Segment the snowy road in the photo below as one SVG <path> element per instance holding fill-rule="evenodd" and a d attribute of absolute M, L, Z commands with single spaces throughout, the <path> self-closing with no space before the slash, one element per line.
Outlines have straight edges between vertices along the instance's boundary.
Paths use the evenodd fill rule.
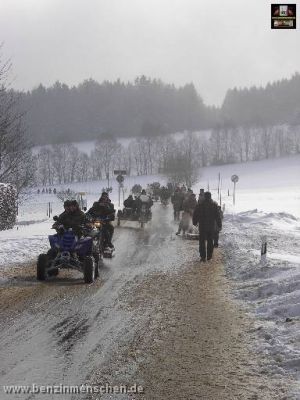
<path fill-rule="evenodd" d="M 160 399 L 162 392 L 171 399 L 185 399 L 185 391 L 178 392 L 182 384 L 190 392 L 190 399 L 212 398 L 232 399 L 238 393 L 240 399 L 254 399 L 255 394 L 262 392 L 266 398 L 283 399 L 287 390 L 284 375 L 277 380 L 267 376 L 261 377 L 259 362 L 249 351 L 251 341 L 256 339 L 251 324 L 231 302 L 228 286 L 222 268 L 220 255 L 216 257 L 216 263 L 200 268 L 197 242 L 184 240 L 174 235 L 176 227 L 172 221 L 172 210 L 158 204 L 154 206 L 152 222 L 144 230 L 138 229 L 135 223 L 128 223 L 115 230 L 116 256 L 111 260 L 106 260 L 101 270 L 100 279 L 92 285 L 83 284 L 82 275 L 74 271 L 65 273 L 44 283 L 36 282 L 35 269 L 32 263 L 22 268 L 6 269 L 0 284 L 1 295 L 1 318 L 0 358 L 1 362 L 0 385 L 77 385 L 88 384 L 92 386 L 109 384 L 142 385 L 146 391 L 146 396 L 137 399 Z M 5 399 L 99 399 L 100 395 L 77 395 L 6 394 L 2 392 L 0 398 Z M 128 395 L 103 395 L 100 399 L 131 399 Z M 182 382 L 180 366 L 182 357 L 186 383 Z M 221 380 L 218 365 L 222 365 L 224 375 Z M 264 354 L 264 365 L 268 365 L 268 355 Z"/>
<path fill-rule="evenodd" d="M 100 279 L 93 285 L 82 284 L 82 274 L 73 271 L 43 283 L 35 282 L 35 268 L 29 265 L 25 268 L 13 270 L 1 284 L 1 309 L 3 316 L 1 324 L 0 356 L 1 362 L 1 385 L 29 385 L 33 383 L 40 385 L 51 385 L 55 384 L 76 385 L 87 382 L 91 373 L 109 358 L 110 354 L 116 347 L 119 341 L 129 340 L 139 326 L 130 326 L 131 314 L 122 307 L 122 292 L 137 279 L 141 279 L 144 274 L 157 270 L 166 271 L 183 262 L 184 252 L 183 244 L 175 246 L 174 229 L 170 217 L 157 205 L 152 222 L 144 230 L 138 229 L 134 222 L 115 230 L 116 256 L 111 260 L 105 260 L 100 273 Z M 33 396 L 24 397 L 19 398 L 37 398 Z M 160 229 L 156 229 L 159 221 Z"/>

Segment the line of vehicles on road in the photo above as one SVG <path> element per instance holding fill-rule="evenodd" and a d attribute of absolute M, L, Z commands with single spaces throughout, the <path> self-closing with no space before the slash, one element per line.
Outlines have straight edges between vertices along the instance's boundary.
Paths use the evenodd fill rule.
<path fill-rule="evenodd" d="M 48 252 L 39 255 L 37 263 L 37 279 L 43 281 L 52 276 L 58 276 L 60 269 L 73 269 L 83 272 L 84 283 L 92 283 L 99 275 L 99 268 L 104 258 L 112 258 L 115 250 L 112 241 L 114 230 L 111 221 L 115 220 L 115 210 L 107 192 L 103 192 L 99 200 L 85 213 L 81 210 L 76 200 L 68 200 L 64 202 L 65 211 L 58 216 L 54 217 L 55 222 L 52 227 L 57 233 L 49 236 L 50 248 Z M 185 237 L 198 239 L 198 232 L 194 233 L 189 232 L 191 224 L 191 216 L 197 203 L 195 195 L 190 189 L 176 187 L 172 194 L 172 187 L 159 187 L 157 182 L 149 188 L 150 196 L 144 189 L 134 199 L 131 194 L 124 202 L 124 208 L 117 211 L 117 226 L 121 226 L 121 221 L 136 221 L 142 229 L 152 218 L 151 208 L 153 204 L 153 200 L 157 201 L 160 199 L 162 207 L 166 207 L 171 200 L 174 212 L 174 221 L 179 221 L 180 212 L 182 211 L 182 216 L 176 235 L 180 234 L 182 230 Z M 186 223 L 183 216 L 188 216 Z M 200 190 L 200 198 L 202 194 Z"/>
<path fill-rule="evenodd" d="M 115 210 L 106 192 L 103 192 L 100 198 L 86 214 L 80 210 L 76 200 L 68 200 L 64 202 L 65 211 L 59 216 L 52 217 L 55 221 L 52 228 L 56 230 L 56 234 L 49 236 L 50 248 L 47 253 L 39 254 L 37 262 L 37 280 L 44 281 L 49 277 L 58 275 L 60 270 L 65 269 L 73 269 L 82 272 L 85 283 L 92 283 L 99 275 L 99 268 L 104 258 L 112 258 L 115 249 L 111 242 L 114 230 L 111 223 L 115 218 Z M 142 228 L 152 217 L 151 208 L 153 201 L 143 190 L 138 199 L 134 201 L 135 206 L 131 208 L 124 202 L 126 205 L 123 210 L 119 210 L 117 214 L 117 225 L 120 225 L 121 220 L 137 221 Z"/>

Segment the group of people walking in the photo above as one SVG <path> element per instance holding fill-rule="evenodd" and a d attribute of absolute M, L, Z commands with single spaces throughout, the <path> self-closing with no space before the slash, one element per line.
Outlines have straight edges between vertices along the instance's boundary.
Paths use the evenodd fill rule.
<path fill-rule="evenodd" d="M 213 200 L 210 192 L 204 192 L 204 189 L 200 189 L 198 200 L 191 189 L 181 188 L 177 187 L 171 199 L 174 211 L 174 220 L 180 220 L 176 235 L 179 235 L 182 230 L 184 235 L 191 227 L 191 224 L 198 226 L 199 234 L 199 244 L 200 260 L 204 262 L 212 258 L 214 247 L 218 247 L 219 233 L 222 228 L 223 213 L 220 206 Z"/>

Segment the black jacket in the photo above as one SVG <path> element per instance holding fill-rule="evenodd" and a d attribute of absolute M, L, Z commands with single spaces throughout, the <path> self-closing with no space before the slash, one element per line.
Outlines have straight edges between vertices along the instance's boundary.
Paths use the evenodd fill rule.
<path fill-rule="evenodd" d="M 125 207 L 130 208 L 135 208 L 136 204 L 134 199 L 132 198 L 128 198 L 123 202 L 125 203 L 123 203 Z"/>
<path fill-rule="evenodd" d="M 193 215 L 193 224 L 195 225 L 199 224 L 199 232 L 214 232 L 216 225 L 220 230 L 222 227 L 222 223 L 217 203 L 210 199 L 211 200 L 205 200 L 196 206 Z"/>
<path fill-rule="evenodd" d="M 88 210 L 87 215 L 88 216 L 90 216 L 95 219 L 98 217 L 98 218 L 109 217 L 109 220 L 113 221 L 115 218 L 115 213 L 114 204 L 105 202 L 99 201 L 95 202 L 94 202 L 93 206 Z"/>
<path fill-rule="evenodd" d="M 184 194 L 183 193 L 178 191 L 173 194 L 171 198 L 171 201 L 173 205 L 174 210 L 178 211 L 182 210 L 182 206 L 184 198 Z"/>
<path fill-rule="evenodd" d="M 77 210 L 73 212 L 67 212 L 65 211 L 59 215 L 58 219 L 55 225 L 62 225 L 67 229 L 72 228 L 72 229 L 76 235 L 81 236 L 82 234 L 82 226 L 84 226 L 86 222 L 86 217 L 84 212 L 78 209 L 79 210 Z"/>

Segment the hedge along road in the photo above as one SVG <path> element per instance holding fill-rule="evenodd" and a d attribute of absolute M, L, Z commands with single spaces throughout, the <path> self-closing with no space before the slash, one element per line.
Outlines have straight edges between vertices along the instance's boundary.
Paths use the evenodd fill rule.
<path fill-rule="evenodd" d="M 94 284 L 84 285 L 80 272 L 72 271 L 63 273 L 57 277 L 42 283 L 35 280 L 35 266 L 31 264 L 11 271 L 6 281 L 1 282 L 1 323 L 0 348 L 1 370 L 0 385 L 79 385 L 87 383 L 92 385 L 141 384 L 146 392 L 141 398 L 150 399 L 168 398 L 172 399 L 249 398 L 263 392 L 265 399 L 283 396 L 286 389 L 285 382 L 273 380 L 271 376 L 261 376 L 257 358 L 247 350 L 251 339 L 249 321 L 231 301 L 227 282 L 222 271 L 221 256 L 214 262 L 200 267 L 197 242 L 185 241 L 174 235 L 176 227 L 172 221 L 172 209 L 156 204 L 153 211 L 153 220 L 143 231 L 134 223 L 126 223 L 115 231 L 116 256 L 111 260 L 105 260 L 100 272 L 100 278 Z M 15 394 L 13 398 L 40 399 L 41 395 L 36 394 L 20 395 Z M 53 399 L 69 397 L 55 394 L 46 396 Z M 87 398 L 86 394 L 80 395 L 68 396 L 75 399 Z M 11 399 L 12 395 L 1 394 L 0 399 Z M 97 399 L 100 395 L 92 395 L 88 398 Z M 116 399 L 130 397 L 115 395 Z M 102 398 L 115 398 L 104 394 Z"/>

